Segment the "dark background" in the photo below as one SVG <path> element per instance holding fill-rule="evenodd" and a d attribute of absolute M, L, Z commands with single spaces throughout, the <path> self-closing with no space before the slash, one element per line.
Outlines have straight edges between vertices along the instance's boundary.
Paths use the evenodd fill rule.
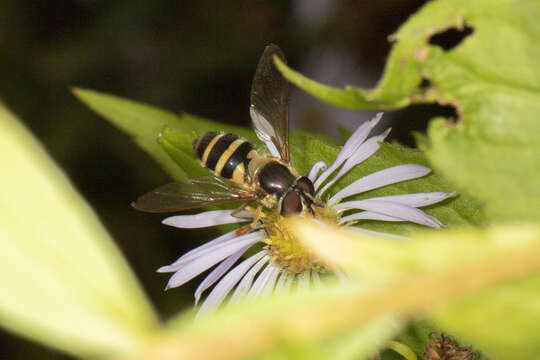
<path fill-rule="evenodd" d="M 372 88 L 380 76 L 391 45 L 386 38 L 425 2 L 418 0 L 357 1 L 307 0 L 285 1 L 220 1 L 210 0 L 188 1 L 111 1 L 99 0 L 57 1 L 29 1 L 3 0 L 0 4 L 0 97 L 31 129 L 93 207 L 125 255 L 158 311 L 165 318 L 192 304 L 197 279 L 178 289 L 162 292 L 169 276 L 155 273 L 156 268 L 174 261 L 182 252 L 216 236 L 210 231 L 181 231 L 161 225 L 162 216 L 135 212 L 129 205 L 136 197 L 169 180 L 166 174 L 126 136 L 93 113 L 73 97 L 68 89 L 72 86 L 85 87 L 145 102 L 176 112 L 184 111 L 220 121 L 249 126 L 248 105 L 251 80 L 259 57 L 267 44 L 273 42 L 282 47 L 292 67 L 317 80 L 336 86 L 353 85 Z M 341 110 L 320 102 L 294 88 L 291 101 L 291 126 L 338 136 L 338 123 L 352 130 L 372 114 Z M 387 124 L 393 124 L 393 138 L 412 146 L 411 130 L 423 130 L 429 118 L 442 110 L 432 106 L 420 106 L 385 115 Z M 0 352 L 12 359 L 58 359 L 66 356 L 10 335 L 0 330 Z"/>

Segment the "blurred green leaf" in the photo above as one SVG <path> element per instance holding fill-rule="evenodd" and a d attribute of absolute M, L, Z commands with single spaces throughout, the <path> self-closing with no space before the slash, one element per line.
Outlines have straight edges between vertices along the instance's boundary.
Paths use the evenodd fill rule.
<path fill-rule="evenodd" d="M 91 356 L 118 353 L 128 353 L 140 346 L 143 338 L 157 324 L 153 310 L 125 261 L 97 217 L 37 142 L 9 111 L 0 104 L 0 132 L 2 136 L 0 151 L 3 166 L 6 170 L 0 180 L 0 186 L 5 190 L 0 193 L 0 251 L 2 258 L 0 265 L 0 281 L 2 288 L 0 299 L 0 325 L 11 331 L 78 356 Z"/>
<path fill-rule="evenodd" d="M 309 292 L 278 293 L 269 298 L 251 300 L 228 306 L 211 316 L 202 317 L 193 322 L 192 311 L 182 315 L 170 321 L 168 331 L 142 351 L 128 359 L 158 359 L 162 360 L 183 358 L 190 359 L 232 359 L 243 358 L 282 359 L 294 357 L 300 359 L 363 359 L 376 353 L 379 349 L 384 348 L 389 340 L 401 330 L 402 318 L 391 315 L 388 309 L 373 312 L 371 308 L 362 308 L 364 296 L 371 294 L 366 287 L 349 284 L 328 283 Z"/>
<path fill-rule="evenodd" d="M 339 268 L 360 278 L 365 282 L 379 283 L 417 274 L 435 274 L 457 266 L 458 264 L 463 267 L 472 266 L 478 262 L 504 262 L 504 258 L 512 253 L 529 249 L 533 251 L 540 250 L 540 232 L 535 226 L 509 227 L 500 226 L 494 229 L 482 230 L 468 228 L 452 231 L 423 231 L 412 235 L 414 240 L 401 241 L 397 240 L 382 241 L 378 238 L 369 238 L 343 227 L 339 228 L 335 227 L 314 225 L 306 221 L 292 220 L 291 228 L 305 246 L 315 252 L 319 258 L 331 268 Z M 520 267 L 516 264 L 516 272 Z M 330 243 L 327 239 L 334 239 Z"/>
<path fill-rule="evenodd" d="M 324 261 L 331 267 L 336 266 L 347 271 L 364 283 L 381 284 L 393 284 L 395 291 L 393 296 L 405 303 L 443 302 L 431 314 L 437 325 L 467 341 L 477 345 L 497 358 L 518 359 L 530 359 L 536 357 L 540 349 L 537 339 L 540 315 L 538 287 L 540 283 L 540 230 L 537 226 L 505 227 L 500 226 L 486 231 L 468 230 L 437 232 L 430 231 L 420 234 L 405 242 L 384 241 L 362 237 L 355 233 L 297 222 L 297 236 Z M 417 284 L 410 289 L 405 285 L 416 278 Z M 459 294 L 474 291 L 460 299 Z M 511 282 L 504 282 L 510 278 L 516 278 Z"/>
<path fill-rule="evenodd" d="M 468 296 L 477 296 L 479 307 L 482 302 L 489 310 L 490 315 L 507 316 L 507 308 L 489 296 L 494 288 L 502 290 L 528 280 L 530 275 L 540 270 L 540 229 L 534 226 L 524 227 L 498 227 L 486 231 L 472 230 L 428 232 L 412 237 L 408 244 L 384 241 L 343 231 L 297 221 L 295 227 L 298 235 L 320 255 L 323 248 L 331 254 L 323 259 L 335 258 L 339 252 L 342 266 L 353 271 L 350 281 L 335 283 L 330 281 L 307 292 L 279 293 L 270 298 L 257 299 L 229 305 L 214 315 L 200 318 L 193 324 L 191 311 L 170 322 L 168 331 L 131 359 L 226 359 L 262 356 L 281 358 L 286 354 L 301 354 L 304 348 L 321 346 L 318 358 L 323 358 L 334 351 L 343 351 L 343 359 L 356 352 L 360 359 L 385 347 L 407 317 L 429 313 L 435 304 L 446 305 L 433 315 L 437 320 Z M 471 339 L 481 325 L 486 333 L 508 330 L 506 321 L 494 323 L 479 314 L 476 327 L 454 326 L 452 330 L 465 339 Z M 536 354 L 528 351 L 532 349 L 531 336 L 511 336 L 492 351 L 493 355 L 502 357 L 515 339 L 524 346 L 512 359 L 532 359 Z M 534 310 L 528 318 L 524 315 L 512 331 L 520 332 L 536 329 L 539 320 Z M 470 313 L 463 307 L 454 311 L 448 318 L 462 318 Z M 390 244 L 393 250 L 383 264 L 378 255 L 388 252 Z M 535 301 L 537 296 L 528 297 L 523 291 L 521 301 Z M 360 268 L 363 276 L 355 281 Z M 389 326 L 394 319 L 398 328 Z M 357 265 L 347 259 L 354 257 Z M 454 245 L 457 249 L 448 252 Z M 383 270 L 384 276 L 377 274 Z"/>
<path fill-rule="evenodd" d="M 402 328 L 401 322 L 392 316 L 383 316 L 367 322 L 356 329 L 340 332 L 321 341 L 314 341 L 293 339 L 279 343 L 270 351 L 259 356 L 253 357 L 261 360 L 288 359 L 313 359 L 354 360 L 372 358 L 381 348 L 385 346 L 385 339 L 389 339 L 396 335 Z M 404 360 L 400 356 L 399 360 Z"/>
<path fill-rule="evenodd" d="M 537 65 L 540 54 L 540 46 L 536 34 L 540 33 L 540 2 L 533 0 L 516 2 L 511 0 L 483 0 L 479 1 L 455 0 L 439 0 L 428 3 L 405 23 L 391 38 L 395 43 L 387 63 L 384 75 L 375 89 L 370 90 L 347 87 L 343 90 L 317 83 L 288 68 L 278 61 L 277 65 L 286 77 L 301 88 L 319 98 L 335 105 L 352 109 L 373 109 L 400 108 L 413 103 L 432 103 L 449 104 L 455 107 L 459 116 L 457 125 L 440 119 L 432 123 L 429 129 L 430 147 L 428 153 L 430 160 L 445 176 L 458 186 L 458 190 L 464 190 L 486 202 L 492 218 L 511 220 L 540 220 L 540 189 L 537 185 L 540 166 L 540 134 L 538 130 L 538 114 L 540 110 L 540 69 Z M 450 28 L 463 29 L 467 24 L 474 32 L 455 47 L 448 50 L 430 42 L 431 37 Z M 428 87 L 420 87 L 422 78 L 431 81 Z"/>
<path fill-rule="evenodd" d="M 465 340 L 478 346 L 491 358 L 504 359 L 537 359 L 540 353 L 540 343 L 537 338 L 540 331 L 540 273 L 536 272 L 533 276 L 518 281 L 489 288 L 477 294 L 472 294 L 456 301 L 436 307 L 431 316 L 439 325 L 449 332 L 460 336 Z"/>
<path fill-rule="evenodd" d="M 175 179 L 188 179 L 190 171 L 194 170 L 193 162 L 183 163 L 184 158 L 177 158 L 178 151 L 184 152 L 192 160 L 192 143 L 195 138 L 207 132 L 220 130 L 234 133 L 251 140 L 255 139 L 255 134 L 244 127 L 226 125 L 197 117 L 186 113 L 178 115 L 141 103 L 116 96 L 102 93 L 96 91 L 78 88 L 74 88 L 73 92 L 76 97 L 100 115 L 133 138 L 137 144 L 151 156 Z M 169 133 L 174 130 L 181 134 L 181 141 L 174 144 L 180 147 L 173 154 L 172 159 L 157 142 L 158 136 L 166 129 L 170 129 Z M 167 150 L 174 150 L 168 146 Z M 248 108 L 245 115 L 248 116 Z M 161 140 L 162 145 L 165 140 Z M 176 140 L 180 139 L 179 135 Z"/>

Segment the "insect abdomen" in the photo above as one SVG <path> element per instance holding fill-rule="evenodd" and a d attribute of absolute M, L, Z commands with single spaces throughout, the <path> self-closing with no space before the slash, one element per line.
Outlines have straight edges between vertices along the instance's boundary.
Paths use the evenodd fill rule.
<path fill-rule="evenodd" d="M 195 155 L 199 160 L 201 165 L 211 170 L 218 176 L 232 180 L 238 183 L 246 183 L 246 172 L 247 166 L 250 160 L 255 154 L 253 147 L 247 140 L 240 138 L 236 135 L 228 133 L 216 132 L 209 132 L 194 141 L 194 151 Z"/>

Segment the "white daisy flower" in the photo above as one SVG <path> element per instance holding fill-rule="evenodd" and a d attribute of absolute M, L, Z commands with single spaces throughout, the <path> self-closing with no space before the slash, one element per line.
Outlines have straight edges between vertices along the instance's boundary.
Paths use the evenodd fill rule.
<path fill-rule="evenodd" d="M 204 292 L 214 286 L 200 307 L 199 314 L 214 310 L 230 295 L 229 301 L 234 302 L 240 299 L 257 297 L 288 289 L 294 284 L 299 290 L 320 282 L 320 273 L 327 272 L 309 252 L 302 248 L 298 241 L 288 232 L 280 215 L 270 215 L 261 219 L 265 227 L 240 236 L 231 231 L 188 252 L 171 264 L 160 268 L 159 272 L 173 273 L 167 285 L 167 289 L 178 287 L 213 267 L 214 268 L 199 285 L 195 292 L 195 303 L 198 304 Z M 355 230 L 386 237 L 404 238 L 400 236 L 376 232 L 352 225 L 365 220 L 400 222 L 410 222 L 437 229 L 443 225 L 440 221 L 419 209 L 442 201 L 454 195 L 452 193 L 436 192 L 395 195 L 347 201 L 350 197 L 392 184 L 422 177 L 432 172 L 428 167 L 414 164 L 408 164 L 391 167 L 360 178 L 331 196 L 326 195 L 333 185 L 353 168 L 374 154 L 389 133 L 390 129 L 379 135 L 367 137 L 381 119 L 381 112 L 371 120 L 361 125 L 349 138 L 333 163 L 328 168 L 322 160 L 313 165 L 308 177 L 314 184 L 316 201 L 325 205 L 313 215 L 318 220 L 337 223 Z M 232 223 L 249 222 L 254 213 L 247 210 L 242 211 L 243 219 L 230 214 L 235 210 L 212 210 L 193 215 L 180 215 L 167 218 L 162 223 L 179 228 L 200 228 Z M 256 244 L 263 244 L 261 250 L 243 260 L 242 255 Z M 270 153 L 275 149 L 269 148 Z"/>

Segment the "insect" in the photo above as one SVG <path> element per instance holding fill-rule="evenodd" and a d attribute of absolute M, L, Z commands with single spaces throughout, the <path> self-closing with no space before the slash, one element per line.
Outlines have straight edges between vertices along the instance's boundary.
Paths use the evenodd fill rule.
<path fill-rule="evenodd" d="M 191 179 L 187 181 L 168 184 L 138 198 L 132 205 L 137 209 L 149 212 L 169 212 L 191 209 L 237 201 L 244 203 L 230 215 L 240 217 L 240 211 L 244 209 L 252 202 L 258 202 L 251 228 L 255 227 L 263 208 L 275 210 L 282 216 L 303 213 L 313 213 L 313 206 L 322 207 L 314 200 L 314 187 L 312 181 L 304 176 L 300 176 L 290 164 L 288 136 L 288 83 L 275 67 L 273 57 L 277 56 L 285 63 L 285 58 L 280 48 L 272 44 L 266 47 L 260 60 L 252 84 L 250 114 L 258 138 L 265 143 L 271 152 L 271 156 L 258 154 L 252 144 L 234 134 L 219 132 L 209 132 L 195 140 L 193 145 L 194 153 L 201 165 L 212 171 L 214 176 Z"/>

